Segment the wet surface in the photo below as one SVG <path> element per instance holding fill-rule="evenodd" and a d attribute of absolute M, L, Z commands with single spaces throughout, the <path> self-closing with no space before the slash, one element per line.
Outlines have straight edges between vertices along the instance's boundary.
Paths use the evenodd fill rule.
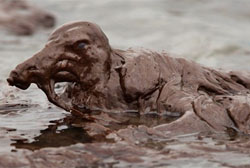
<path fill-rule="evenodd" d="M 112 132 L 127 128 L 129 126 L 134 126 L 145 125 L 150 127 L 165 123 L 168 123 L 175 120 L 178 117 L 162 116 L 157 115 L 159 114 L 154 113 L 140 116 L 138 113 L 127 113 L 123 114 L 109 113 L 100 112 L 90 112 L 92 113 L 84 116 L 87 118 L 80 118 L 75 116 L 69 115 L 67 117 L 60 120 L 50 121 L 51 125 L 46 129 L 39 132 L 42 134 L 34 138 L 34 141 L 28 143 L 26 138 L 14 139 L 16 138 L 10 139 L 15 142 L 10 144 L 16 148 L 20 148 L 32 150 L 35 150 L 47 147 L 56 147 L 67 146 L 72 145 L 78 143 L 92 143 L 101 142 L 114 143 L 114 140 L 106 138 L 105 136 Z M 92 125 L 98 129 L 97 127 L 101 125 L 105 130 L 104 132 L 100 131 L 95 132 L 95 130 L 89 134 L 87 132 L 92 130 L 88 128 L 88 125 Z M 7 132 L 16 131 L 16 129 L 6 129 Z M 93 134 L 93 136 L 89 135 Z"/>
<path fill-rule="evenodd" d="M 52 30 L 40 30 L 32 37 L 17 37 L 1 32 L 0 47 L 1 68 L 0 77 L 0 167 L 25 167 L 34 164 L 46 167 L 82 167 L 86 166 L 115 167 L 201 167 L 250 167 L 250 139 L 248 135 L 240 134 L 231 129 L 224 133 L 202 133 L 177 136 L 169 136 L 151 132 L 146 128 L 169 121 L 167 116 L 159 116 L 152 114 L 140 117 L 134 113 L 123 116 L 116 114 L 98 114 L 86 115 L 85 120 L 70 116 L 69 114 L 49 103 L 43 93 L 33 85 L 29 91 L 23 91 L 8 86 L 5 80 L 10 72 L 17 64 L 30 57 L 43 46 Z M 37 2 L 38 5 L 51 11 L 58 17 L 58 26 L 68 21 L 79 20 L 87 20 L 98 23 L 109 36 L 111 45 L 117 48 L 125 48 L 137 46 L 159 50 L 164 50 L 174 53 L 183 57 L 192 59 L 205 65 L 220 68 L 236 69 L 242 71 L 249 70 L 249 36 L 249 8 L 250 4 L 248 0 L 237 1 L 229 0 L 205 2 L 201 0 L 183 1 L 176 1 L 172 0 L 164 1 L 113 1 L 89 0 L 84 3 L 80 0 L 68 1 L 54 0 L 56 1 L 43 0 Z M 61 159 L 65 162 L 57 162 Z"/>

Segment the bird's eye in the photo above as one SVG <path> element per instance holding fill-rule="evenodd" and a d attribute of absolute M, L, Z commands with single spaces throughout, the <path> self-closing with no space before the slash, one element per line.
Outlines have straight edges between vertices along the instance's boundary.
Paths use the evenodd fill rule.
<path fill-rule="evenodd" d="M 88 40 L 80 40 L 76 42 L 72 45 L 70 47 L 77 52 L 81 52 L 82 50 L 86 50 L 87 49 L 87 45 L 89 45 L 90 44 Z"/>
<path fill-rule="evenodd" d="M 85 42 L 79 42 L 76 47 L 77 47 L 78 50 L 81 50 L 85 48 L 86 44 Z"/>
<path fill-rule="evenodd" d="M 86 49 L 86 47 L 89 43 L 89 41 L 85 40 L 81 40 L 76 42 L 73 44 L 74 49 L 77 50 L 82 50 Z"/>

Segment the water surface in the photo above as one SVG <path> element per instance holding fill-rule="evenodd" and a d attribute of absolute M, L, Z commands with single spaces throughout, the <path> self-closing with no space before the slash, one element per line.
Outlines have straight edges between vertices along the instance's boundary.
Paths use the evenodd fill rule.
<path fill-rule="evenodd" d="M 174 56 L 190 59 L 211 67 L 246 71 L 250 70 L 250 20 L 250 0 L 237 1 L 233 0 L 212 0 L 208 1 L 202 0 L 130 0 L 84 0 L 53 0 L 36 0 L 36 4 L 53 12 L 57 18 L 57 25 L 77 20 L 82 20 L 94 22 L 100 25 L 109 38 L 111 45 L 115 48 L 126 49 L 130 47 L 143 47 L 159 51 L 164 50 Z M 83 126 L 87 121 L 75 118 L 66 112 L 49 103 L 45 95 L 34 85 L 25 91 L 8 86 L 5 80 L 12 69 L 19 63 L 30 57 L 36 52 L 42 48 L 52 30 L 40 30 L 35 35 L 28 37 L 14 36 L 0 30 L 0 65 L 1 69 L 0 74 L 0 153 L 4 153 L 23 149 L 36 150 L 46 147 L 52 147 L 67 146 L 72 144 L 101 142 L 114 143 L 113 141 L 100 136 L 90 136 Z M 166 161 L 159 158 L 153 161 L 148 155 L 144 159 L 151 163 L 152 167 L 156 166 L 181 167 L 228 167 L 250 165 L 249 139 L 248 135 L 240 135 L 230 130 L 226 134 L 185 135 L 159 141 L 148 141 L 137 144 L 146 149 L 161 151 L 166 148 L 176 152 L 176 158 L 170 158 Z M 169 122 L 169 118 L 155 115 L 147 116 L 139 116 L 135 114 L 128 114 L 119 116 L 109 114 L 120 123 L 112 122 L 106 125 L 110 130 L 117 130 L 125 128 L 129 125 L 144 125 L 151 126 Z M 199 155 L 191 157 L 190 153 L 199 153 Z M 183 151 L 188 153 L 185 158 Z"/>

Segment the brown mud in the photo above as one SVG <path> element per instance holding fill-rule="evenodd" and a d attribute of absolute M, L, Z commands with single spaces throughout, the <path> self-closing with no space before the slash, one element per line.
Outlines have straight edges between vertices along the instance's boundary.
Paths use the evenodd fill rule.
<path fill-rule="evenodd" d="M 175 167 L 179 165 L 187 167 L 249 167 L 250 146 L 249 142 L 249 74 L 241 72 L 225 72 L 205 67 L 193 62 L 178 58 L 173 58 L 164 53 L 158 53 L 147 50 L 136 50 L 130 49 L 126 51 L 112 49 L 109 45 L 106 37 L 96 25 L 84 22 L 80 23 L 69 24 L 60 28 L 52 34 L 45 48 L 11 72 L 8 82 L 22 89 L 27 89 L 31 83 L 36 83 L 45 93 L 51 102 L 72 113 L 61 119 L 51 121 L 49 126 L 31 141 L 21 135 L 16 137 L 18 130 L 7 128 L 1 130 L 4 139 L 11 139 L 14 148 L 10 154 L 0 154 L 0 166 L 9 167 L 107 167 Z M 27 109 L 36 109 L 38 105 L 25 102 L 13 104 L 8 101 L 0 107 L 2 115 L 7 115 Z M 49 106 L 45 111 L 53 111 L 55 107 Z M 55 83 L 67 82 L 61 85 Z"/>
<path fill-rule="evenodd" d="M 174 136 L 164 134 L 151 129 L 158 125 L 170 123 L 180 117 L 169 116 L 166 112 L 163 116 L 155 113 L 140 114 L 136 112 L 124 113 L 115 113 L 96 111 L 82 110 L 82 117 L 68 114 L 62 119 L 54 119 L 56 110 L 62 111 L 54 106 L 41 103 L 37 104 L 34 100 L 30 102 L 29 98 L 25 97 L 26 92 L 17 89 L 13 90 L 7 91 L 0 107 L 1 121 L 5 118 L 10 118 L 9 124 L 15 119 L 14 127 L 10 125 L 0 129 L 1 137 L 0 167 L 15 167 L 15 168 L 28 167 L 93 167 L 176 167 L 185 165 L 185 167 L 205 166 L 214 167 L 247 167 L 250 165 L 249 158 L 250 154 L 249 145 L 249 135 L 241 134 L 233 129 L 229 129 L 224 133 L 207 132 Z M 31 138 L 33 126 L 32 122 L 40 122 L 45 123 L 47 117 L 50 117 L 50 124 L 41 130 L 40 134 L 36 135 Z M 20 126 L 26 124 L 22 120 L 19 126 L 18 116 L 22 116 L 28 119 L 27 121 L 28 132 L 22 133 L 22 129 Z M 9 139 L 12 149 L 12 153 L 8 152 L 4 148 L 9 149 Z M 40 92 L 32 87 L 31 92 Z M 35 118 L 32 113 L 39 116 L 39 118 Z M 36 112 L 42 109 L 40 113 Z M 39 130 L 43 127 L 39 126 Z M 44 114 L 45 118 L 41 116 Z"/>
<path fill-rule="evenodd" d="M 141 116 L 136 113 L 127 113 L 121 114 L 111 113 L 97 112 L 93 112 L 85 116 L 85 118 L 81 118 L 74 116 L 68 116 L 62 120 L 51 121 L 51 125 L 46 129 L 41 131 L 41 135 L 35 137 L 33 142 L 30 143 L 25 140 L 27 139 L 13 139 L 14 143 L 10 144 L 18 148 L 23 148 L 31 150 L 35 150 L 40 149 L 46 147 L 56 147 L 67 146 L 78 143 L 90 143 L 105 142 L 114 143 L 114 139 L 105 137 L 112 133 L 122 129 L 126 129 L 128 125 L 132 128 L 140 125 L 144 125 L 149 127 L 158 125 L 163 123 L 167 123 L 176 119 L 168 116 L 160 116 L 156 114 L 150 114 Z M 11 131 L 16 131 L 14 130 L 8 130 Z"/>
<path fill-rule="evenodd" d="M 206 131 L 224 132 L 229 128 L 244 134 L 249 134 L 250 130 L 250 103 L 249 99 L 250 87 L 250 74 L 238 72 L 225 72 L 205 67 L 197 63 L 180 58 L 173 58 L 165 53 L 159 53 L 145 49 L 137 50 L 129 49 L 125 51 L 111 48 L 108 39 L 98 25 L 88 22 L 74 22 L 62 26 L 54 31 L 49 38 L 48 42 L 42 50 L 37 53 L 31 58 L 20 64 L 11 73 L 7 80 L 9 84 L 24 90 L 28 88 L 31 83 L 35 83 L 46 94 L 49 101 L 58 106 L 75 115 L 82 117 L 86 115 L 80 111 L 85 109 L 109 112 L 115 112 L 119 113 L 128 112 L 137 112 L 140 114 L 145 114 L 149 112 L 154 112 L 181 117 L 169 124 L 163 124 L 148 130 L 155 132 L 174 135 Z M 60 93 L 56 93 L 55 83 L 66 82 L 65 89 Z"/>
<path fill-rule="evenodd" d="M 185 164 L 187 167 L 191 167 L 199 165 L 213 167 L 250 167 L 249 158 L 250 154 L 249 145 L 249 136 L 239 134 L 233 130 L 229 130 L 225 133 L 218 134 L 210 132 L 206 132 L 194 134 L 189 134 L 177 136 L 166 136 L 163 134 L 155 132 L 147 128 L 164 123 L 168 123 L 177 119 L 167 116 L 160 116 L 157 114 L 149 114 L 139 115 L 136 113 L 126 113 L 118 114 L 103 112 L 91 112 L 85 111 L 85 119 L 70 115 L 60 120 L 52 121 L 50 126 L 46 129 L 41 131 L 40 135 L 34 138 L 34 142 L 28 142 L 27 140 L 19 138 L 13 139 L 11 145 L 17 147 L 10 153 L 0 154 L 0 167 L 12 167 L 16 168 L 27 167 L 54 167 L 56 168 L 77 167 L 157 167 L 176 166 Z M 17 130 L 6 130 L 6 132 L 14 132 Z"/>
<path fill-rule="evenodd" d="M 0 143 L 1 167 L 77 167 L 168 167 L 172 168 L 189 167 L 193 168 L 198 167 L 227 167 L 250 167 L 249 152 L 249 137 L 231 129 L 226 130 L 226 133 L 219 133 L 187 134 L 166 138 L 158 137 L 145 143 L 147 133 L 144 138 L 140 137 L 145 142 L 139 141 L 135 145 L 124 140 L 113 140 L 106 142 L 105 138 L 96 142 L 75 133 L 82 130 L 85 137 L 87 131 L 72 124 L 67 124 L 59 123 L 66 117 L 72 118 L 65 111 L 54 106 L 47 101 L 47 97 L 35 86 L 31 86 L 28 90 L 23 91 L 17 88 L 7 86 L 6 78 L 13 67 L 26 59 L 42 48 L 47 39 L 48 34 L 50 30 L 42 30 L 32 36 L 27 37 L 11 36 L 1 30 L 0 51 L 1 58 L 0 85 L 0 102 L 1 106 L 0 123 Z M 249 70 L 250 54 L 249 41 L 250 35 L 249 26 L 250 0 L 237 1 L 233 0 L 213 0 L 207 1 L 197 0 L 185 1 L 167 0 L 153 1 L 129 0 L 123 1 L 111 0 L 107 1 L 99 0 L 74 0 L 73 4 L 71 0 L 36 0 L 35 3 L 42 8 L 52 12 L 57 16 L 58 25 L 75 20 L 91 20 L 101 25 L 110 39 L 113 47 L 125 49 L 129 46 L 142 46 L 159 51 L 163 49 L 178 56 L 188 58 L 207 66 L 212 67 L 238 70 L 242 72 Z M 136 126 L 132 127 L 127 126 L 131 131 L 122 131 L 127 137 L 131 137 L 138 130 Z M 146 120 L 141 114 L 141 119 L 145 120 L 144 124 L 150 127 L 150 123 L 155 121 L 152 116 Z M 18 149 L 10 144 L 16 144 L 18 139 L 25 144 Z M 33 138 L 41 136 L 40 142 L 34 143 Z M 71 146 L 52 147 L 71 143 L 75 144 Z M 62 138 L 57 142 L 52 135 Z M 137 115 L 129 115 L 130 119 L 135 119 Z M 70 119 L 72 123 L 80 123 L 74 119 Z M 108 138 L 116 137 L 116 132 Z M 34 152 L 25 150 L 26 146 Z M 63 142 L 63 136 L 69 143 Z M 36 144 L 30 148 L 29 144 Z M 142 159 L 140 163 L 137 158 Z M 40 145 L 45 148 L 40 149 Z"/>

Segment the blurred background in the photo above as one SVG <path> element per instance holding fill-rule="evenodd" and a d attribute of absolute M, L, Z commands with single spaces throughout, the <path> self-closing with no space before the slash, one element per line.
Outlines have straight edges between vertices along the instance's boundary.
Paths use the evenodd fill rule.
<path fill-rule="evenodd" d="M 112 46 L 116 48 L 126 49 L 129 47 L 141 47 L 148 48 L 159 51 L 164 50 L 170 53 L 174 56 L 183 57 L 194 60 L 204 65 L 221 68 L 244 70 L 250 69 L 248 65 L 250 58 L 250 0 L 244 0 L 237 1 L 233 0 L 212 0 L 208 1 L 204 0 L 153 0 L 90 0 L 38 0 L 34 1 L 30 0 L 28 2 L 32 3 L 54 14 L 57 20 L 56 27 L 65 23 L 80 20 L 94 22 L 101 26 L 101 27 L 108 37 Z M 0 74 L 1 78 L 6 78 L 10 70 L 14 68 L 17 64 L 30 57 L 44 45 L 53 28 L 45 31 L 40 30 L 32 36 L 24 37 L 19 37 L 13 36 L 2 31 L 0 41 L 0 49 L 1 69 Z"/>
<path fill-rule="evenodd" d="M 250 0 L 154 0 L 46 0 L 28 0 L 28 2 L 48 11 L 55 15 L 56 21 L 56 27 L 68 22 L 79 20 L 88 21 L 96 23 L 103 29 L 110 41 L 110 44 L 115 48 L 126 49 L 130 47 L 142 47 L 147 48 L 161 52 L 163 50 L 173 56 L 178 57 L 182 57 L 193 60 L 207 66 L 219 68 L 239 70 L 242 71 L 250 70 Z M 51 120 L 55 120 L 65 117 L 65 112 L 48 103 L 46 96 L 34 86 L 25 92 L 7 85 L 6 80 L 9 73 L 18 64 L 30 57 L 44 46 L 50 34 L 54 28 L 49 29 L 39 29 L 33 35 L 27 36 L 17 36 L 12 34 L 5 30 L 0 29 L 0 115 L 0 133 L 7 128 L 18 130 L 7 135 L 17 139 L 24 138 L 28 139 L 32 142 L 32 137 L 39 135 L 41 130 L 47 128 Z M 10 138 L 0 137 L 1 150 L 10 147 L 6 144 L 11 144 Z M 6 108 L 12 109 L 6 112 Z M 16 102 L 19 106 L 14 105 Z"/>

